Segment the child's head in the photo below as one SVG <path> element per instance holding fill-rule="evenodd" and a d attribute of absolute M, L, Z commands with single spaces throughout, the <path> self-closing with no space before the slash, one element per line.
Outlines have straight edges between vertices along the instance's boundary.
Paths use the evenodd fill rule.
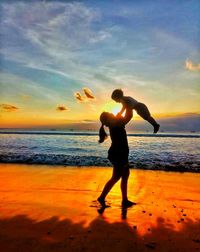
<path fill-rule="evenodd" d="M 121 102 L 121 100 L 123 97 L 123 91 L 120 89 L 115 89 L 112 94 L 111 97 L 111 98 L 117 102 Z"/>

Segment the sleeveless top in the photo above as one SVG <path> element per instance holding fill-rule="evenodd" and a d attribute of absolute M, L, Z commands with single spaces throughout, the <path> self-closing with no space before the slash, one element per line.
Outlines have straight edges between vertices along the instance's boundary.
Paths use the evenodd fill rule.
<path fill-rule="evenodd" d="M 108 159 L 114 164 L 124 165 L 128 163 L 129 148 L 128 145 L 127 137 L 126 133 L 125 126 L 116 126 L 114 127 L 109 127 L 110 135 L 112 142 L 111 146 L 108 152 Z"/>

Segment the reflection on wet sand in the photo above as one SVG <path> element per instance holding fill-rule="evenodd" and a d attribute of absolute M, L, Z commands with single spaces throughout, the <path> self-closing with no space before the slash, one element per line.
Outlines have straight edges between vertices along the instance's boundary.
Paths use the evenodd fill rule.
<path fill-rule="evenodd" d="M 134 251 L 147 251 L 152 248 L 156 251 L 177 251 L 195 251 L 200 249 L 200 220 L 198 215 L 200 208 L 199 200 L 200 196 L 199 184 L 200 180 L 200 174 L 163 172 L 153 171 L 132 170 L 129 181 L 129 198 L 138 204 L 128 209 L 121 208 L 120 184 L 116 184 L 108 197 L 108 208 L 102 208 L 96 200 L 106 180 L 110 177 L 111 169 L 105 168 L 82 168 L 21 165 L 0 164 L 0 176 L 1 180 L 0 199 L 0 251 L 31 251 L 58 251 Z"/>

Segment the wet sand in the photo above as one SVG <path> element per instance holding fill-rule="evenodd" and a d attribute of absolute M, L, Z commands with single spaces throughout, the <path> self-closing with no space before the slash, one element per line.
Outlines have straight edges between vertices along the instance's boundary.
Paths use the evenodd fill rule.
<path fill-rule="evenodd" d="M 120 183 L 118 182 L 108 196 L 108 203 L 111 207 L 102 210 L 96 200 L 105 183 L 112 173 L 112 168 L 87 167 L 86 168 L 55 166 L 8 164 L 0 164 L 0 252 L 17 251 L 23 252 L 32 251 L 120 251 L 200 251 L 200 174 L 138 170 L 131 170 L 129 181 L 129 199 L 138 204 L 127 210 L 121 208 L 121 202 Z"/>

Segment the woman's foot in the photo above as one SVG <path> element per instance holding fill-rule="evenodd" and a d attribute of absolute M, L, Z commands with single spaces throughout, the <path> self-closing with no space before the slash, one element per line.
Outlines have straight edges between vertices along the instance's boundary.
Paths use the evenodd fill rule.
<path fill-rule="evenodd" d="M 99 197 L 97 200 L 103 207 L 106 207 L 105 199 Z"/>
<path fill-rule="evenodd" d="M 137 204 L 133 202 L 128 200 L 123 200 L 122 203 L 122 207 L 125 208 L 131 207 L 132 206 Z"/>
<path fill-rule="evenodd" d="M 160 125 L 158 124 L 157 123 L 154 127 L 154 133 L 157 133 L 159 131 Z"/>

